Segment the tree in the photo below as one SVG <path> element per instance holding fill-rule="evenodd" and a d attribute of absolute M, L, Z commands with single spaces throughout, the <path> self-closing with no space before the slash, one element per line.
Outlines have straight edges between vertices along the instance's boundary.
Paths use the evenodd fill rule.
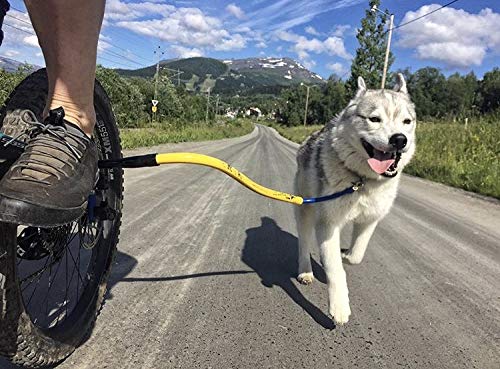
<path fill-rule="evenodd" d="M 8 97 L 12 91 L 25 77 L 32 72 L 32 68 L 27 64 L 23 65 L 20 65 L 17 70 L 13 73 L 5 71 L 4 69 L 0 69 L 0 105 L 3 105 L 5 101 Z"/>
<path fill-rule="evenodd" d="M 446 113 L 446 105 L 443 98 L 446 96 L 446 78 L 437 68 L 427 67 L 418 70 L 413 76 L 410 86 L 411 90 L 409 90 L 411 97 L 415 104 L 417 116 L 421 118 L 429 117 L 442 118 Z"/>
<path fill-rule="evenodd" d="M 379 7 L 381 0 L 369 0 L 369 7 L 366 11 L 366 15 L 361 22 L 361 27 L 358 31 L 356 37 L 359 43 L 358 49 L 351 65 L 351 76 L 347 83 L 350 96 L 354 95 L 357 89 L 357 80 L 360 75 L 364 78 L 368 88 L 379 88 L 382 77 L 387 41 L 385 26 L 388 20 L 388 16 L 386 15 L 370 11 L 373 6 Z M 388 71 L 394 60 L 392 53 L 390 53 L 388 63 Z"/>
<path fill-rule="evenodd" d="M 465 76 L 455 73 L 449 76 L 446 82 L 445 91 L 443 98 L 443 104 L 447 115 L 461 118 L 473 115 L 472 114 L 476 91 L 478 87 L 478 82 L 475 74 L 472 72 Z"/>
<path fill-rule="evenodd" d="M 101 82 L 111 101 L 118 125 L 121 127 L 136 127 L 141 121 L 145 121 L 147 117 L 145 113 L 144 98 L 139 88 L 131 83 L 127 80 L 119 76 L 116 71 L 98 66 L 96 70 L 96 78 Z"/>
<path fill-rule="evenodd" d="M 325 123 L 330 120 L 343 109 L 345 108 L 348 102 L 347 95 L 346 84 L 340 79 L 332 74 L 328 80 L 326 85 L 324 89 L 324 96 L 322 100 L 322 104 L 323 108 L 322 116 L 319 122 Z"/>
<path fill-rule="evenodd" d="M 482 103 L 481 106 L 481 111 L 484 113 L 491 113 L 496 110 L 500 109 L 500 69 L 496 66 L 492 71 L 485 73 L 482 81 L 480 85 L 480 91 Z"/>

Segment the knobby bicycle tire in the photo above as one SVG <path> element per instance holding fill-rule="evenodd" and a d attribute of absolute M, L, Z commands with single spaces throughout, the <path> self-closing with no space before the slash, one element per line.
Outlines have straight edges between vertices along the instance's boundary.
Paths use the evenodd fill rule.
<path fill-rule="evenodd" d="M 123 195 L 123 173 L 119 168 L 100 170 L 99 194 L 103 195 L 100 201 L 107 206 L 109 219 L 95 221 L 95 226 L 87 216 L 86 225 L 95 230 L 94 243 L 85 244 L 87 235 L 83 235 L 82 220 L 65 228 L 58 227 L 57 229 L 68 229 L 65 242 L 46 238 L 57 230 L 29 229 L 30 245 L 39 245 L 43 252 L 35 255 L 47 254 L 46 266 L 50 256 L 50 274 L 48 278 L 47 301 L 60 268 L 55 273 L 51 286 L 52 264 L 58 260 L 62 265 L 65 254 L 66 260 L 66 294 L 62 303 L 56 302 L 56 311 L 60 310 L 56 323 L 50 322 L 53 317 L 47 314 L 47 321 L 42 324 L 38 317 L 34 318 L 32 311 L 44 310 L 41 306 L 30 307 L 33 292 L 29 301 L 26 291 L 28 287 L 22 285 L 20 265 L 43 261 L 24 260 L 20 253 L 20 237 L 27 232 L 25 228 L 20 234 L 21 227 L 5 223 L 0 223 L 0 354 L 16 364 L 28 368 L 39 368 L 52 367 L 65 359 L 88 338 L 105 298 L 107 281 L 118 241 L 121 222 L 121 210 Z M 94 93 L 94 103 L 97 117 L 94 138 L 99 149 L 100 159 L 121 159 L 121 147 L 118 130 L 108 97 L 101 85 L 96 81 Z M 0 126 L 10 112 L 18 109 L 30 109 L 40 119 L 44 109 L 47 93 L 47 78 L 45 69 L 41 69 L 30 75 L 12 92 L 0 113 Z M 83 244 L 88 264 L 84 276 L 80 276 L 81 259 L 76 262 L 72 254 L 74 269 L 69 283 L 74 286 L 73 276 L 77 270 L 76 284 L 75 305 L 68 313 L 68 299 L 68 260 L 74 240 L 73 232 L 79 232 L 78 258 Z M 48 268 L 44 268 L 41 275 L 34 274 L 38 281 L 27 281 L 34 284 L 29 291 L 35 291 L 40 287 L 41 281 Z M 51 315 L 53 307 L 47 302 L 47 310 Z M 67 241 L 67 246 L 59 246 Z M 82 286 L 79 292 L 80 281 Z"/>

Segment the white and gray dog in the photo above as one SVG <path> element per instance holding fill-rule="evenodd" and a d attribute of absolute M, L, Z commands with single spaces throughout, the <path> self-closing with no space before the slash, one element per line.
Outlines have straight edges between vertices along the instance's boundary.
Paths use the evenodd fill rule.
<path fill-rule="evenodd" d="M 400 178 L 399 174 L 415 152 L 415 135 L 416 117 L 414 107 L 408 94 L 404 77 L 398 73 L 396 87 L 392 90 L 367 90 L 364 80 L 358 77 L 358 91 L 347 107 L 321 130 L 311 135 L 300 148 L 297 155 L 298 169 L 295 180 L 295 192 L 307 197 L 325 196 L 345 189 L 361 180 L 364 185 L 360 190 L 331 201 L 297 207 L 296 214 L 299 238 L 299 262 L 298 281 L 309 285 L 314 279 L 311 266 L 310 249 L 316 240 L 320 246 L 321 259 L 327 278 L 329 305 L 329 312 L 338 324 L 347 323 L 351 313 L 345 272 L 342 263 L 343 258 L 351 264 L 361 263 L 370 239 L 378 223 L 389 211 L 396 196 Z M 348 251 L 342 252 L 340 242 L 340 230 L 347 222 L 353 222 L 352 244 Z"/>

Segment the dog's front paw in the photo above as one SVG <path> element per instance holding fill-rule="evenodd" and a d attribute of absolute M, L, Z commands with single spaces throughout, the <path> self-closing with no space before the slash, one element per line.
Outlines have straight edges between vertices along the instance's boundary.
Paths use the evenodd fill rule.
<path fill-rule="evenodd" d="M 363 259 L 363 256 L 357 256 L 357 255 L 349 253 L 342 257 L 350 264 L 355 265 L 360 264 Z"/>
<path fill-rule="evenodd" d="M 298 282 L 305 285 L 310 285 L 314 280 L 314 276 L 312 272 L 306 272 L 304 273 L 300 273 L 297 278 Z"/>
<path fill-rule="evenodd" d="M 329 312 L 333 319 L 336 324 L 342 325 L 347 323 L 351 314 L 350 306 L 348 301 L 346 302 L 334 303 Z"/>

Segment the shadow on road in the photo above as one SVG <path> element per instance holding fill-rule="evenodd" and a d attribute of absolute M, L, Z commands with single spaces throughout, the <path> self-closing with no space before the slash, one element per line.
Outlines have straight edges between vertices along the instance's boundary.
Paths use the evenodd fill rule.
<path fill-rule="evenodd" d="M 184 275 L 165 277 L 152 277 L 130 278 L 124 278 L 119 282 L 164 282 L 181 280 L 205 277 L 220 276 L 235 275 L 250 274 L 255 273 L 254 271 L 242 270 L 229 270 L 227 271 L 205 272 L 201 273 L 197 273 Z"/>
<path fill-rule="evenodd" d="M 230 270 L 224 271 L 202 272 L 183 275 L 169 276 L 161 277 L 163 276 L 154 277 L 156 276 L 146 277 L 125 277 L 137 266 L 137 260 L 131 256 L 122 252 L 118 251 L 116 255 L 115 260 L 108 283 L 108 291 L 111 291 L 115 284 L 120 283 L 127 282 L 131 283 L 136 282 L 165 282 L 189 279 L 205 277 L 251 274 L 256 272 L 249 270 Z M 107 299 L 112 297 L 112 293 L 108 292 Z"/>
<path fill-rule="evenodd" d="M 251 228 L 246 230 L 247 236 L 242 255 L 242 261 L 258 273 L 264 286 L 270 288 L 277 286 L 283 289 L 290 297 L 293 301 L 301 307 L 319 324 L 327 329 L 334 329 L 335 326 L 332 320 L 327 316 L 317 307 L 307 300 L 292 281 L 295 277 L 298 269 L 297 263 L 298 257 L 298 239 L 291 234 L 282 230 L 273 219 L 266 217 L 261 217 L 262 225 L 256 228 Z M 322 267 L 313 259 L 313 272 L 318 280 L 325 283 L 326 278 Z"/>

